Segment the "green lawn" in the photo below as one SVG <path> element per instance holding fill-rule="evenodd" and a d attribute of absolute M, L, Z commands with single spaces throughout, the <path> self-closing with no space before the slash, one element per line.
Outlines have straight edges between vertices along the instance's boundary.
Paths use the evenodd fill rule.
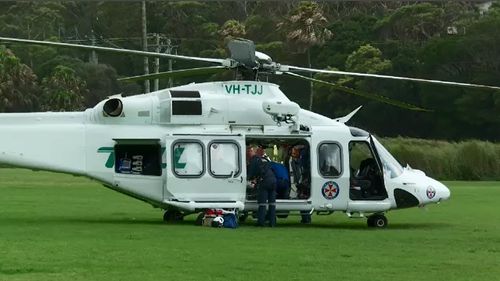
<path fill-rule="evenodd" d="M 312 225 L 298 225 L 299 217 L 291 217 L 286 220 L 279 220 L 277 229 L 255 228 L 249 224 L 236 229 L 217 229 L 193 226 L 194 216 L 188 217 L 186 222 L 175 225 L 164 224 L 161 219 L 162 212 L 143 203 L 107 189 L 87 179 L 64 175 L 15 169 L 0 169 L 0 280 L 269 280 L 484 280 L 500 280 L 500 182 L 449 182 L 453 199 L 440 205 L 434 205 L 424 209 L 410 209 L 388 213 L 389 227 L 383 230 L 367 229 L 365 220 L 351 219 L 340 213 L 329 216 L 314 216 Z"/>

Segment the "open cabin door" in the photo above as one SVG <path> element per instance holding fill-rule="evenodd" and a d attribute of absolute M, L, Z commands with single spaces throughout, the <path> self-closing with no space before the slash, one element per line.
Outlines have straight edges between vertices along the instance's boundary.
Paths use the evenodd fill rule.
<path fill-rule="evenodd" d="M 163 187 L 165 179 L 163 176 L 163 154 L 164 150 L 160 139 L 114 139 L 115 143 L 114 148 L 115 161 L 114 166 L 114 187 L 118 188 L 122 191 L 128 194 L 142 199 L 147 201 L 159 203 L 163 198 Z"/>
<path fill-rule="evenodd" d="M 348 211 L 359 212 L 380 212 L 388 210 L 391 206 L 385 185 L 384 171 L 375 145 L 371 136 L 365 140 L 353 141 L 349 142 L 350 186 L 350 197 Z"/>
<path fill-rule="evenodd" d="M 239 135 L 187 135 L 177 136 L 166 136 L 167 157 L 166 184 L 164 188 L 164 201 L 169 202 L 182 202 L 198 205 L 209 206 L 204 203 L 219 203 L 244 202 L 246 183 L 246 166 L 244 160 L 245 147 L 244 138 Z"/>

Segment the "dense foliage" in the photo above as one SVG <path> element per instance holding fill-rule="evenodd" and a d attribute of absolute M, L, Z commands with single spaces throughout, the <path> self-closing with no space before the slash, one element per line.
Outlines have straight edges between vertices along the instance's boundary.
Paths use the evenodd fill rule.
<path fill-rule="evenodd" d="M 392 1 L 317 2 L 219 1 L 147 2 L 148 32 L 162 34 L 162 51 L 169 49 L 180 54 L 206 56 L 226 56 L 225 43 L 231 37 L 245 37 L 255 41 L 259 49 L 282 63 L 345 70 L 499 85 L 500 69 L 500 4 L 496 0 L 488 10 L 479 7 L 476 3 L 451 1 L 447 2 L 412 3 Z M 493 141 L 500 141 L 500 92 L 477 90 L 394 81 L 327 76 L 322 78 L 367 92 L 386 96 L 433 110 L 433 112 L 413 112 L 338 92 L 325 86 L 315 85 L 313 111 L 332 117 L 344 115 L 361 104 L 366 107 L 352 120 L 354 124 L 384 136 L 406 136 L 458 140 L 476 138 Z M 119 93 L 131 94 L 141 92 L 141 84 L 126 85 L 116 82 L 117 76 L 128 76 L 141 74 L 143 70 L 141 57 L 98 54 L 99 64 L 87 63 L 90 53 L 65 49 L 9 45 L 0 49 L 0 110 L 6 112 L 40 110 L 71 110 L 93 105 L 106 96 Z M 94 38 L 97 45 L 141 49 L 141 2 L 47 1 L 27 2 L 0 2 L 0 35 L 24 38 L 91 44 Z M 279 83 L 286 94 L 306 109 L 309 105 L 310 83 L 283 77 L 270 77 L 271 81 Z M 231 74 L 210 77 L 177 79 L 174 84 L 217 79 L 229 79 Z M 174 69 L 197 66 L 193 63 L 174 61 Z M 161 70 L 167 70 L 168 62 L 162 61 Z M 153 45 L 155 40 L 151 37 L 148 44 Z M 168 81 L 162 81 L 161 85 L 166 86 Z"/>
<path fill-rule="evenodd" d="M 36 93 L 39 91 L 36 83 L 36 76 L 29 67 L 24 64 L 9 51 L 0 47 L 0 112 L 27 111 L 34 109 L 37 98 Z"/>
<path fill-rule="evenodd" d="M 403 165 L 409 164 L 411 168 L 423 170 L 430 176 L 442 180 L 500 180 L 500 144 L 483 141 L 472 140 L 459 142 L 451 142 L 406 138 L 388 138 L 381 140 L 387 148 Z"/>

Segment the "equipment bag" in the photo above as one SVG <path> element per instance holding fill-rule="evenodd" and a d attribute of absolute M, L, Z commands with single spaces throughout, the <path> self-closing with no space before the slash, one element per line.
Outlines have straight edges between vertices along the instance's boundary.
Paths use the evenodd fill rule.
<path fill-rule="evenodd" d="M 223 225 L 224 228 L 237 228 L 238 226 L 236 215 L 232 213 L 227 213 L 229 214 L 226 214 L 222 217 L 224 218 Z"/>

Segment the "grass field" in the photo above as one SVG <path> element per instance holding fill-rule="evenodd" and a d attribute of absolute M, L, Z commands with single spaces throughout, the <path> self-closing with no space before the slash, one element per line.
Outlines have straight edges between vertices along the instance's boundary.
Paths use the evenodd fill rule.
<path fill-rule="evenodd" d="M 194 226 L 194 216 L 188 217 L 185 222 L 174 225 L 163 224 L 162 212 L 143 203 L 109 190 L 90 180 L 64 175 L 15 169 L 0 169 L 0 280 L 226 280 L 476 280 L 500 280 L 500 182 L 448 182 L 452 192 L 452 200 L 425 208 L 389 212 L 389 228 L 382 230 L 367 229 L 365 220 L 351 219 L 340 213 L 329 216 L 314 216 L 312 225 L 299 225 L 299 217 L 290 217 L 286 220 L 279 220 L 279 226 L 274 229 L 253 227 L 249 224 L 236 229 L 217 229 Z"/>

